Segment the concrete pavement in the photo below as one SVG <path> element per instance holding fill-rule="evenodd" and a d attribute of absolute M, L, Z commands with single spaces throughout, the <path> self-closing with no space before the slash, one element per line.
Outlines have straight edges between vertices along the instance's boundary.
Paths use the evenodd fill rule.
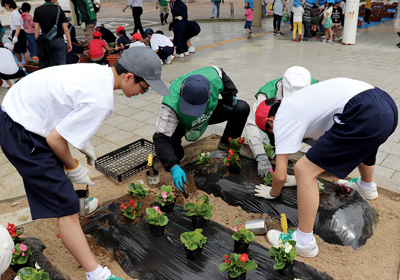
<path fill-rule="evenodd" d="M 393 20 L 364 30 L 358 30 L 356 45 L 346 46 L 336 43 L 327 44 L 315 40 L 311 42 L 292 42 L 288 24 L 283 24 L 281 30 L 287 36 L 277 37 L 272 35 L 272 19 L 264 19 L 261 28 L 254 28 L 255 36 L 250 40 L 246 39 L 247 35 L 243 28 L 244 20 L 229 22 L 221 20 L 200 23 L 202 30 L 199 37 L 192 41 L 198 51 L 186 58 L 176 58 L 171 65 L 164 65 L 162 77 L 166 83 L 188 72 L 204 66 L 215 65 L 221 66 L 235 83 L 239 91 L 238 98 L 246 100 L 251 106 L 254 101 L 254 96 L 258 89 L 267 82 L 283 75 L 285 70 L 294 65 L 299 65 L 309 69 L 312 75 L 320 81 L 336 77 L 347 77 L 362 80 L 387 91 L 395 100 L 399 108 L 400 102 L 400 69 L 398 65 L 399 49 L 395 46 L 399 39 L 393 30 Z M 104 122 L 91 141 L 98 157 L 142 138 L 147 139 L 151 141 L 162 98 L 153 91 L 132 100 L 121 95 L 121 91 L 116 91 L 114 113 Z M 379 150 L 375 174 L 375 180 L 379 187 L 400 193 L 400 130 L 398 129 Z M 22 179 L 0 151 L 0 201 L 12 200 L 23 195 Z M 99 16 L 99 20 L 112 30 L 124 22 L 131 28 L 129 20 L 133 21 L 129 14 L 121 16 L 123 3 L 107 3 L 110 7 L 110 14 L 105 17 Z M 208 3 L 188 4 L 189 15 L 198 15 L 200 19 L 209 19 L 212 4 Z M 166 26 L 161 26 L 158 22 L 158 11 L 154 10 L 142 16 L 145 26 L 163 30 L 166 36 L 170 36 Z M 209 127 L 204 137 L 213 133 L 222 134 L 224 124 Z M 224 9 L 228 6 L 223 6 L 221 17 L 227 19 L 230 12 Z M 73 149 L 73 155 L 79 159 L 84 159 L 78 150 Z M 4 88 L 0 88 L 0 102 L 8 91 Z M 95 178 L 105 175 L 91 168 Z M 355 170 L 350 176 L 358 175 Z M 4 210 L 0 214 L 6 214 L 8 210 Z M 102 11 L 105 15 L 108 8 Z"/>

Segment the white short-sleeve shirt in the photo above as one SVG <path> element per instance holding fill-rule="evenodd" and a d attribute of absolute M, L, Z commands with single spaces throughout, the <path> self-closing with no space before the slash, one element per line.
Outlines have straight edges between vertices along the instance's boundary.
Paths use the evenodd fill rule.
<path fill-rule="evenodd" d="M 19 68 L 15 60 L 13 53 L 8 49 L 4 48 L 0 48 L 0 73 L 8 75 L 10 75 L 14 74 L 18 72 Z"/>
<path fill-rule="evenodd" d="M 366 90 L 374 87 L 364 82 L 345 78 L 336 78 L 315 84 L 298 91 L 294 94 L 284 97 L 278 110 L 273 124 L 274 126 L 273 130 L 275 139 L 276 154 L 290 154 L 299 151 L 301 147 L 302 138 L 312 138 L 316 140 L 334 125 L 333 116 L 338 113 L 342 113 L 345 105 L 352 97 Z"/>
<path fill-rule="evenodd" d="M 11 30 L 15 30 L 17 29 L 17 25 L 20 25 L 22 30 L 23 28 L 24 30 L 23 20 L 21 14 L 17 11 L 19 10 L 14 10 L 10 15 L 10 24 Z"/>
<path fill-rule="evenodd" d="M 29 131 L 45 137 L 55 128 L 59 134 L 76 148 L 81 149 L 95 133 L 102 123 L 113 112 L 113 97 L 114 77 L 111 68 L 95 64 L 73 64 L 46 68 L 35 72 L 22 79 L 11 88 L 5 97 L 1 106 L 14 122 L 18 123 Z"/>
<path fill-rule="evenodd" d="M 151 48 L 155 51 L 159 49 L 159 47 L 167 47 L 165 46 L 173 47 L 173 44 L 169 38 L 164 35 L 155 33 L 155 34 L 152 35 L 150 40 Z"/>

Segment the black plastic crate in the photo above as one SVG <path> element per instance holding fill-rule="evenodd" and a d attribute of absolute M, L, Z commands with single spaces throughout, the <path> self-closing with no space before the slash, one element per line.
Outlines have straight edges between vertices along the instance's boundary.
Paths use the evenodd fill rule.
<path fill-rule="evenodd" d="M 142 171 L 147 169 L 148 158 L 149 154 L 153 153 L 153 165 L 159 162 L 158 158 L 155 154 L 155 148 L 153 143 L 145 139 L 141 139 L 107 154 L 100 157 L 95 161 L 95 168 L 106 175 L 120 182 L 121 182 L 133 176 Z"/>

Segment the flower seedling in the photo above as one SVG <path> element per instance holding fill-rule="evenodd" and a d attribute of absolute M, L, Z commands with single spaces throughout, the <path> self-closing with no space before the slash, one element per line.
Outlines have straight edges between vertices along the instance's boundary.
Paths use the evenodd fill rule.
<path fill-rule="evenodd" d="M 6 230 L 7 228 L 7 230 L 10 234 L 14 242 L 18 242 L 22 240 L 19 236 L 23 233 L 23 229 L 22 228 L 18 228 L 13 224 L 8 223 Z"/>
<path fill-rule="evenodd" d="M 255 262 L 248 259 L 248 255 L 245 253 L 241 254 L 231 253 L 231 255 L 225 255 L 225 257 L 221 264 L 219 266 L 219 270 L 223 272 L 228 272 L 230 278 L 236 278 L 245 273 L 249 271 L 255 270 L 257 268 L 257 264 Z"/>
<path fill-rule="evenodd" d="M 11 265 L 13 265 L 20 264 L 18 265 L 24 264 L 26 263 L 30 255 L 32 255 L 29 246 L 26 245 L 22 243 L 18 243 L 14 246 L 12 258 Z"/>
<path fill-rule="evenodd" d="M 240 167 L 238 168 L 241 168 L 241 163 L 240 165 L 241 160 L 238 154 L 233 152 L 233 150 L 231 149 L 229 149 L 227 158 L 224 159 L 224 164 L 227 166 L 232 166 L 236 165 Z"/>
<path fill-rule="evenodd" d="M 180 235 L 180 239 L 181 241 L 185 246 L 188 250 L 193 251 L 199 248 L 202 248 L 203 246 L 207 241 L 207 237 L 205 237 L 202 233 L 203 229 L 198 229 L 189 232 L 185 232 Z"/>
<path fill-rule="evenodd" d="M 322 190 L 324 190 L 324 183 L 319 180 L 317 180 L 319 193 L 322 193 Z"/>
<path fill-rule="evenodd" d="M 277 243 L 272 246 L 269 251 L 269 256 L 270 254 L 271 259 L 275 261 L 274 268 L 275 270 L 282 269 L 284 268 L 287 263 L 293 263 L 294 260 L 296 256 L 296 241 L 294 240 L 288 240 L 286 241 L 278 240 Z"/>
<path fill-rule="evenodd" d="M 187 215 L 188 216 L 201 216 L 205 219 L 207 220 L 211 218 L 212 214 L 213 206 L 209 205 L 209 199 L 207 195 L 202 195 L 195 203 L 191 202 L 186 203 L 184 207 L 185 210 L 188 210 Z"/>
<path fill-rule="evenodd" d="M 245 140 L 245 137 L 239 137 L 235 139 L 231 138 L 228 138 L 230 148 L 232 149 L 234 153 L 239 153 L 242 147 Z"/>
<path fill-rule="evenodd" d="M 271 167 L 268 173 L 264 178 L 264 185 L 271 186 L 272 184 L 273 176 L 274 172 L 272 168 Z"/>
<path fill-rule="evenodd" d="M 28 61 L 26 64 L 27 65 L 34 66 L 38 66 L 40 65 L 36 62 L 32 61 Z"/>
<path fill-rule="evenodd" d="M 157 200 L 160 205 L 164 206 L 167 204 L 173 203 L 175 199 L 175 197 L 173 193 L 172 192 L 172 186 L 169 186 L 163 185 L 160 190 L 161 190 L 161 193 L 157 196 Z"/>
<path fill-rule="evenodd" d="M 134 200 L 130 200 L 129 202 L 123 203 L 121 204 L 120 208 L 122 215 L 130 219 L 134 220 L 138 211 L 140 210 L 142 204 L 139 204 L 138 202 L 138 206 Z"/>
<path fill-rule="evenodd" d="M 169 220 L 159 208 L 158 206 L 155 206 L 151 208 L 147 208 L 146 211 L 147 218 L 146 219 L 148 223 L 153 225 L 160 226 L 165 226 L 168 222 Z"/>
<path fill-rule="evenodd" d="M 211 157 L 211 153 L 209 152 L 205 153 L 199 153 L 197 157 L 198 157 L 198 160 L 196 162 L 197 165 L 203 164 L 207 164 L 205 165 L 212 163 L 213 161 Z"/>
<path fill-rule="evenodd" d="M 275 147 L 269 144 L 263 144 L 264 150 L 269 159 L 271 159 L 275 158 Z"/>
<path fill-rule="evenodd" d="M 335 188 L 335 190 L 338 195 L 349 196 L 350 196 L 351 188 L 347 187 L 345 183 L 343 184 L 339 184 L 338 187 Z"/>
<path fill-rule="evenodd" d="M 131 183 L 129 186 L 129 190 L 128 192 L 134 197 L 136 197 L 140 199 L 147 198 L 149 193 L 147 188 L 143 188 L 143 181 L 137 184 L 135 183 Z"/>
<path fill-rule="evenodd" d="M 247 243 L 251 242 L 254 238 L 254 233 L 246 229 L 244 223 L 240 221 L 236 221 L 235 225 L 236 226 L 232 228 L 233 233 L 232 237 L 235 241 L 239 241 L 241 240 L 246 243 Z"/>
<path fill-rule="evenodd" d="M 42 271 L 40 267 L 36 262 L 35 264 L 35 268 L 27 267 L 22 268 L 18 270 L 18 275 L 13 279 L 16 280 L 49 280 L 50 278 L 49 274 L 43 270 Z"/>

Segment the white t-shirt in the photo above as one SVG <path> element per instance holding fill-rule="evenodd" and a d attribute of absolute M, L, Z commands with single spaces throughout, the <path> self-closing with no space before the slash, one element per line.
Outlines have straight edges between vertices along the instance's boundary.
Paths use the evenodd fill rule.
<path fill-rule="evenodd" d="M 303 7 L 299 6 L 300 7 L 294 7 L 293 5 L 292 9 L 293 15 L 293 22 L 302 22 L 302 15 L 304 12 L 304 11 Z"/>
<path fill-rule="evenodd" d="M 150 41 L 151 48 L 155 51 L 159 49 L 159 47 L 164 47 L 166 46 L 173 47 L 173 44 L 169 38 L 164 35 L 155 33 L 155 34 L 152 35 Z"/>
<path fill-rule="evenodd" d="M 23 20 L 21 14 L 17 11 L 19 10 L 14 10 L 10 15 L 10 24 L 11 30 L 15 30 L 17 29 L 17 25 L 20 25 L 22 30 L 23 28 L 24 30 Z"/>
<path fill-rule="evenodd" d="M 134 42 L 129 45 L 129 48 L 136 47 L 146 47 L 146 46 L 143 42 L 137 41 Z"/>
<path fill-rule="evenodd" d="M 333 115 L 338 113 L 342 113 L 345 105 L 352 97 L 364 91 L 374 87 L 364 82 L 345 78 L 335 78 L 315 84 L 298 91 L 294 94 L 284 97 L 278 110 L 273 124 L 274 126 L 273 130 L 275 138 L 276 154 L 290 154 L 299 151 L 301 147 L 302 138 L 312 138 L 316 140 L 334 125 Z"/>
<path fill-rule="evenodd" d="M 85 144 L 95 133 L 105 119 L 110 116 L 113 110 L 113 97 L 114 77 L 110 67 L 96 64 L 72 64 L 46 68 L 35 72 L 27 76 L 14 85 L 7 93 L 1 106 L 3 111 L 7 112 L 11 119 L 21 125 L 27 130 L 46 138 L 55 127 L 59 134 L 77 149 L 82 149 Z"/>
<path fill-rule="evenodd" d="M 14 58 L 13 53 L 9 50 L 5 48 L 0 48 L 0 62 L 1 60 L 0 67 L 0 73 L 4 74 L 9 75 L 15 74 L 19 69 L 17 64 Z"/>

